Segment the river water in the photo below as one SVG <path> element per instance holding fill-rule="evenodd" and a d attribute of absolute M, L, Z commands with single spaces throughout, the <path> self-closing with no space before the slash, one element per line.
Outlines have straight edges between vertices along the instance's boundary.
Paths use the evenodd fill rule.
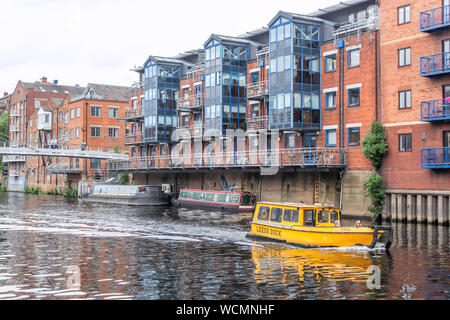
<path fill-rule="evenodd" d="M 450 299 L 450 276 L 449 227 L 416 224 L 395 224 L 394 242 L 388 255 L 381 244 L 372 250 L 355 247 L 335 249 L 302 249 L 285 245 L 251 241 L 245 238 L 249 225 L 249 215 L 235 215 L 212 212 L 171 208 L 144 208 L 75 202 L 68 202 L 61 197 L 28 195 L 20 193 L 2 193 L 0 197 L 0 299 L 196 299 L 385 299 Z"/>

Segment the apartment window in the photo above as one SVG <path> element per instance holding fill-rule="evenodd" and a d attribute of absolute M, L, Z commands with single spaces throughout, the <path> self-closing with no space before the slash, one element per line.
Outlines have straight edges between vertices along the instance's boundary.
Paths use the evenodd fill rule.
<path fill-rule="evenodd" d="M 118 118 L 118 116 L 119 108 L 117 107 L 109 107 L 108 110 L 109 118 Z"/>
<path fill-rule="evenodd" d="M 410 21 L 410 5 L 408 5 L 400 7 L 397 9 L 398 13 L 398 23 L 399 25 L 407 23 L 411 22 Z"/>
<path fill-rule="evenodd" d="M 336 71 L 336 55 L 325 56 L 325 72 L 331 72 Z"/>
<path fill-rule="evenodd" d="M 79 138 L 80 136 L 80 129 L 78 126 L 76 129 L 76 138 Z"/>
<path fill-rule="evenodd" d="M 349 106 L 359 106 L 360 104 L 360 90 L 359 88 L 355 88 L 353 89 L 349 89 L 348 92 L 348 96 Z"/>
<path fill-rule="evenodd" d="M 76 117 L 79 118 L 80 118 L 80 107 L 78 107 L 80 106 L 76 107 Z"/>
<path fill-rule="evenodd" d="M 90 159 L 90 169 L 98 169 L 102 168 L 100 166 L 100 161 L 102 160 L 98 159 Z"/>
<path fill-rule="evenodd" d="M 70 119 L 74 119 L 75 117 L 75 110 L 73 107 L 70 111 Z"/>
<path fill-rule="evenodd" d="M 356 128 L 348 128 L 348 144 L 351 145 L 359 145 L 360 143 L 360 128 L 358 127 L 354 127 Z"/>
<path fill-rule="evenodd" d="M 251 104 L 250 107 L 250 112 L 251 118 L 255 118 L 259 117 L 259 104 Z"/>
<path fill-rule="evenodd" d="M 91 106 L 91 117 L 101 117 L 101 106 Z"/>
<path fill-rule="evenodd" d="M 73 139 L 74 137 L 74 128 L 71 128 L 70 131 L 70 139 Z"/>
<path fill-rule="evenodd" d="M 349 68 L 354 67 L 356 67 L 360 65 L 360 49 L 355 49 L 353 50 L 349 50 L 348 53 L 348 66 Z"/>
<path fill-rule="evenodd" d="M 330 130 L 325 130 L 326 144 L 327 148 L 328 147 L 336 146 L 336 129 L 328 129 Z"/>
<path fill-rule="evenodd" d="M 250 80 L 252 84 L 254 83 L 258 83 L 259 81 L 259 72 L 252 72 L 251 75 Z"/>
<path fill-rule="evenodd" d="M 62 122 L 63 122 L 63 112 L 59 112 L 59 121 Z"/>
<path fill-rule="evenodd" d="M 399 67 L 411 65 L 411 48 L 407 47 L 409 48 L 403 48 L 398 50 Z"/>
<path fill-rule="evenodd" d="M 285 148 L 294 148 L 295 146 L 295 137 L 294 133 L 286 133 Z"/>
<path fill-rule="evenodd" d="M 399 99 L 399 109 L 404 109 L 411 108 L 411 90 L 406 90 L 402 91 L 399 91 L 398 95 Z"/>
<path fill-rule="evenodd" d="M 111 138 L 118 138 L 119 134 L 118 136 L 119 128 L 108 128 L 108 137 Z"/>
<path fill-rule="evenodd" d="M 336 92 L 330 92 L 326 93 L 326 109 L 332 109 L 336 108 Z"/>
<path fill-rule="evenodd" d="M 411 152 L 412 150 L 412 134 L 410 133 L 406 133 L 408 134 L 399 134 L 399 151 L 402 152 Z"/>
<path fill-rule="evenodd" d="M 91 137 L 100 137 L 101 135 L 101 127 L 91 127 Z"/>
<path fill-rule="evenodd" d="M 65 112 L 64 117 L 64 123 L 67 124 L 68 124 L 69 120 L 69 113 L 67 112 Z"/>

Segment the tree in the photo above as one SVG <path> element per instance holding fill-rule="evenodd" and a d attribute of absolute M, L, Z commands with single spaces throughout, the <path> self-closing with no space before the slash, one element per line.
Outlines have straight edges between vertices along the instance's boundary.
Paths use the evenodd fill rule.
<path fill-rule="evenodd" d="M 362 152 L 366 158 L 370 160 L 373 166 L 378 170 L 381 166 L 382 160 L 388 149 L 388 144 L 386 140 L 386 132 L 381 122 L 375 121 L 371 125 L 371 129 L 362 142 Z"/>
<path fill-rule="evenodd" d="M 121 173 L 119 176 L 118 183 L 121 185 L 128 185 L 129 183 L 129 175 L 125 173 Z"/>
<path fill-rule="evenodd" d="M 1 116 L 0 119 L 0 144 L 7 143 L 9 140 L 9 115 L 8 111 L 4 111 Z M 0 170 L 4 170 L 5 165 L 2 160 L 3 160 L 3 156 L 1 154 L 0 156 Z"/>
<path fill-rule="evenodd" d="M 369 206 L 368 210 L 373 213 L 374 217 L 377 217 L 382 211 L 385 201 L 385 188 L 382 176 L 377 173 L 374 173 L 369 176 L 368 180 L 364 182 L 364 186 L 367 192 L 365 197 L 371 197 L 373 205 Z"/>

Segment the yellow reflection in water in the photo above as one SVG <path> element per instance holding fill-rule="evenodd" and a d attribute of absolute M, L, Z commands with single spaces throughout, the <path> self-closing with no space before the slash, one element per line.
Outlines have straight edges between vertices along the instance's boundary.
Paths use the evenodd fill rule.
<path fill-rule="evenodd" d="M 265 244 L 265 247 L 252 247 L 252 258 L 255 265 L 254 278 L 257 283 L 276 282 L 280 284 L 286 284 L 299 281 L 304 282 L 306 278 L 313 278 L 317 281 L 325 280 L 328 281 L 343 281 L 366 282 L 369 275 L 368 270 L 369 266 L 373 265 L 374 261 L 369 252 L 346 252 L 333 250 L 319 249 L 315 249 L 287 248 L 282 246 Z M 294 274 L 296 279 L 292 278 Z"/>

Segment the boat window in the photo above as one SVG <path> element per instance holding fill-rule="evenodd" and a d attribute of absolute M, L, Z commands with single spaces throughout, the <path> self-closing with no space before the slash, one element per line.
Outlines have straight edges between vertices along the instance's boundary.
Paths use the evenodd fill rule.
<path fill-rule="evenodd" d="M 315 226 L 315 210 L 304 210 L 304 225 L 307 226 Z"/>
<path fill-rule="evenodd" d="M 268 220 L 269 218 L 269 216 L 270 208 L 265 206 L 261 206 L 259 209 L 258 214 L 258 220 Z"/>
<path fill-rule="evenodd" d="M 318 216 L 318 222 L 323 223 L 327 223 L 328 221 L 328 211 L 321 210 L 323 211 L 319 211 Z"/>
<path fill-rule="evenodd" d="M 286 209 L 284 211 L 283 220 L 289 222 L 293 222 L 298 223 L 298 210 Z"/>
<path fill-rule="evenodd" d="M 145 187 L 140 187 L 139 190 L 139 192 L 143 192 L 147 191 L 147 188 Z"/>
<path fill-rule="evenodd" d="M 281 222 L 282 218 L 282 213 L 283 209 L 281 208 L 277 208 L 273 207 L 271 211 L 271 215 L 270 220 L 274 222 Z"/>
<path fill-rule="evenodd" d="M 330 213 L 330 222 L 333 223 L 338 220 L 339 220 L 339 215 L 337 211 L 331 210 Z"/>

